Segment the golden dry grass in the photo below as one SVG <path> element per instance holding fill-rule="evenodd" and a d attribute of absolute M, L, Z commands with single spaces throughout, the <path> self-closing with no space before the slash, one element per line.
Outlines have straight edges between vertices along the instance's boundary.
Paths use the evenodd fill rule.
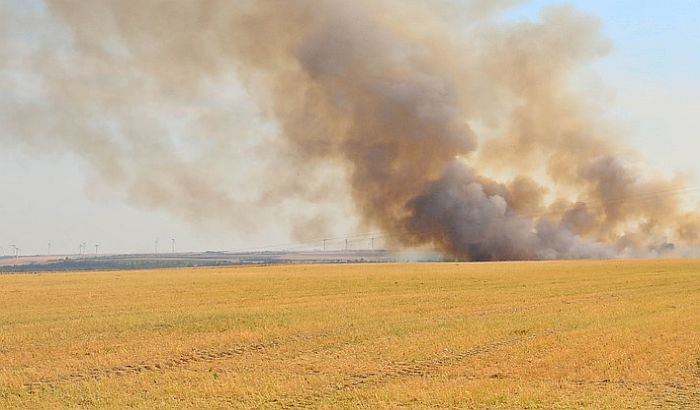
<path fill-rule="evenodd" d="M 700 408 L 700 261 L 593 261 L 467 264 L 322 265 L 14 275 L 0 275 L 0 408 L 448 408 Z"/>

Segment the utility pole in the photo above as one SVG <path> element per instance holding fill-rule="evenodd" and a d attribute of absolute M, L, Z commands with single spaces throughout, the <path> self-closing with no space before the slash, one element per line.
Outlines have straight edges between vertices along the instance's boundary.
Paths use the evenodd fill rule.
<path fill-rule="evenodd" d="M 348 240 L 346 237 L 345 242 L 345 249 L 347 252 L 348 248 Z"/>
<path fill-rule="evenodd" d="M 157 256 L 158 252 L 158 239 L 155 239 L 155 253 Z"/>
<path fill-rule="evenodd" d="M 173 238 L 171 239 L 172 243 L 172 252 L 174 255 L 175 251 L 175 245 L 176 241 L 175 238 Z"/>
<path fill-rule="evenodd" d="M 95 255 L 97 255 L 98 254 L 99 244 L 95 244 Z"/>
<path fill-rule="evenodd" d="M 323 239 L 323 250 L 325 253 L 326 249 L 326 245 L 327 239 Z"/>
<path fill-rule="evenodd" d="M 374 250 L 374 245 L 375 237 L 372 237 L 371 240 L 371 249 Z"/>
<path fill-rule="evenodd" d="M 50 256 L 51 254 L 51 242 L 48 242 L 48 246 L 47 255 Z"/>

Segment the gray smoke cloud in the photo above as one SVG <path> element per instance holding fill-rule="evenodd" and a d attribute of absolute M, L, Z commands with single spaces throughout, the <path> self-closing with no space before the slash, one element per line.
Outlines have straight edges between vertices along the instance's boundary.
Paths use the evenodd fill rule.
<path fill-rule="evenodd" d="M 137 205 L 167 209 L 192 222 L 225 221 L 242 230 L 251 216 L 279 201 L 295 201 L 296 208 L 349 195 L 363 226 L 382 229 L 397 246 L 433 246 L 460 260 L 595 258 L 688 252 L 698 240 L 700 221 L 696 213 L 684 211 L 676 196 L 667 194 L 684 186 L 682 178 L 664 179 L 645 168 L 632 148 L 624 146 L 615 129 L 575 86 L 576 73 L 589 61 L 607 54 L 609 47 L 595 19 L 566 6 L 544 9 L 538 21 L 511 22 L 498 19 L 499 13 L 521 1 L 333 1 L 329 0 L 205 1 L 103 1 L 48 0 L 44 19 L 52 34 L 36 40 L 30 50 L 18 51 L 14 44 L 2 44 L 5 69 L 14 64 L 34 76 L 30 80 L 3 75 L 0 81 L 16 95 L 1 102 L 0 118 L 10 131 L 3 137 L 39 151 L 66 150 L 79 155 L 94 168 L 98 180 Z M 255 109 L 209 107 L 211 99 L 226 102 L 226 90 L 242 84 Z M 320 235 L 334 217 L 316 214 L 298 218 L 297 238 L 309 223 Z M 40 99 L 23 100 L 22 83 L 38 82 Z M 230 163 L 243 150 L 252 159 L 250 168 Z M 232 172 L 245 173 L 250 184 L 229 177 Z"/>

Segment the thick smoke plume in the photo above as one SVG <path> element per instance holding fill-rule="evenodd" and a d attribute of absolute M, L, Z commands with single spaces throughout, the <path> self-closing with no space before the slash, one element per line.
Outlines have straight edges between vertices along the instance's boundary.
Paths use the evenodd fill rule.
<path fill-rule="evenodd" d="M 513 22 L 499 18 L 501 12 L 519 1 L 333 1 L 329 0 L 205 1 L 106 1 L 48 0 L 45 20 L 51 24 L 50 34 L 27 52 L 12 51 L 13 44 L 4 44 L 1 51 L 15 56 L 15 65 L 31 68 L 32 78 L 0 78 L 16 91 L 12 105 L 3 100 L 0 115 L 11 131 L 7 136 L 39 149 L 66 149 L 84 156 L 105 182 L 124 193 L 126 199 L 145 206 L 167 208 L 189 219 L 217 219 L 232 214 L 237 222 L 258 207 L 293 195 L 311 202 L 335 195 L 338 176 L 322 172 L 331 164 L 344 170 L 352 200 L 363 225 L 383 230 L 400 246 L 435 246 L 454 257 L 465 260 L 615 257 L 689 252 L 700 233 L 699 215 L 684 211 L 675 193 L 685 184 L 680 178 L 664 179 L 647 170 L 633 149 L 624 146 L 616 131 L 577 86 L 576 76 L 589 60 L 604 56 L 610 47 L 600 35 L 597 21 L 569 7 L 546 8 L 537 21 Z M 252 121 L 256 114 L 206 109 L 208 98 L 226 87 L 231 76 L 243 83 L 264 119 Z M 226 160 L 243 145 L 241 134 L 252 135 L 261 130 L 282 138 L 266 137 L 263 149 L 270 164 L 257 164 L 259 171 L 243 170 Z M 240 186 L 223 184 L 221 178 L 232 171 L 248 173 L 267 188 L 256 197 L 245 199 Z M 197 156 L 183 155 L 168 128 L 180 120 L 189 125 L 183 145 Z M 24 83 L 39 82 L 42 99 L 21 104 Z M 153 118 L 153 107 L 170 115 Z"/>

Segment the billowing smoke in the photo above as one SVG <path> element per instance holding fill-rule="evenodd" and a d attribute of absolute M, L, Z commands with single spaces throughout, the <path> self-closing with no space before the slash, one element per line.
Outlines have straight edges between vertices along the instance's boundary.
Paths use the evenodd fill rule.
<path fill-rule="evenodd" d="M 341 193 L 346 185 L 362 225 L 384 231 L 399 246 L 432 246 L 463 260 L 586 258 L 688 253 L 700 233 L 700 217 L 683 209 L 675 193 L 685 185 L 681 178 L 666 179 L 649 171 L 577 83 L 577 74 L 588 61 L 605 55 L 609 48 L 595 20 L 569 7 L 546 8 L 537 21 L 513 22 L 500 14 L 519 1 L 273 0 L 239 1 L 218 0 L 173 2 L 161 0 L 88 2 L 53 0 L 42 13 L 51 28 L 45 38 L 31 40 L 30 50 L 11 50 L 17 44 L 3 44 L 1 51 L 30 73 L 30 78 L 0 77 L 4 87 L 15 90 L 11 103 L 1 100 L 0 116 L 10 130 L 5 136 L 41 150 L 64 149 L 80 154 L 95 168 L 100 180 L 139 205 L 166 208 L 192 221 L 229 219 L 238 224 L 262 206 L 290 197 L 313 203 Z M 225 99 L 227 88 L 242 82 L 258 110 L 207 110 L 209 98 Z M 264 142 L 254 147 L 254 170 L 228 162 L 251 139 Z M 251 187 L 225 182 L 228 172 L 243 172 L 264 188 L 248 199 L 244 192 Z M 22 84 L 39 83 L 41 100 L 23 102 Z M 327 216 L 311 215 L 308 221 L 327 221 Z M 171 130 L 181 123 L 187 124 L 185 133 Z"/>

